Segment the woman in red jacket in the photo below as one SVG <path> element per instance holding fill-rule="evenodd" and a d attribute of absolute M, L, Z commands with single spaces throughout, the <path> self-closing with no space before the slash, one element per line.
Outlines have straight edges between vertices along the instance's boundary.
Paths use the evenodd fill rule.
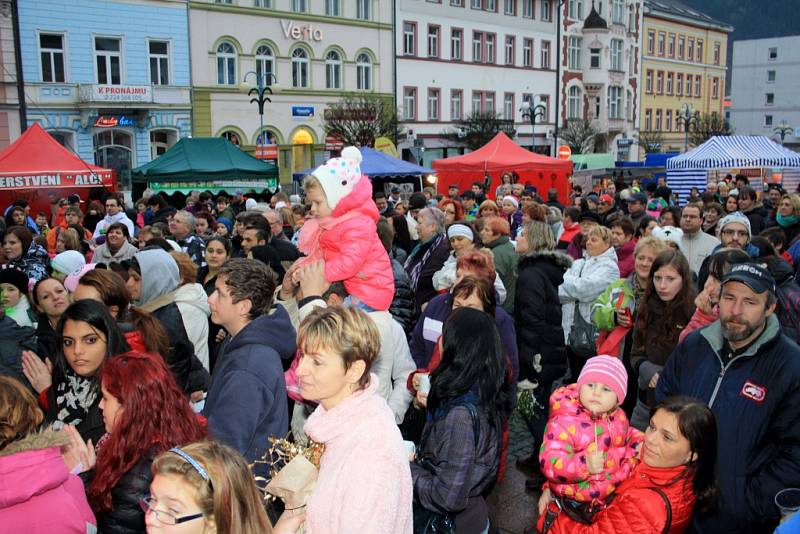
<path fill-rule="evenodd" d="M 718 492 L 715 470 L 717 443 L 716 423 L 712 412 L 706 405 L 694 399 L 683 397 L 673 397 L 654 407 L 642 448 L 641 463 L 632 471 L 631 476 L 620 484 L 611 503 L 595 515 L 591 524 L 584 523 L 560 509 L 546 488 L 539 501 L 540 515 L 538 526 L 540 532 L 550 534 L 624 534 L 682 534 L 690 526 L 693 510 L 702 513 L 714 505 Z"/>

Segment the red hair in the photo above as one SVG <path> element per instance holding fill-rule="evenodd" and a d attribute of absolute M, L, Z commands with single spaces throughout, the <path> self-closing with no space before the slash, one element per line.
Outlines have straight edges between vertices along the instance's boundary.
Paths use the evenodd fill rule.
<path fill-rule="evenodd" d="M 449 198 L 448 199 L 444 199 L 439 202 L 438 207 L 444 212 L 446 205 L 453 205 L 455 212 L 455 217 L 454 221 L 462 221 L 464 218 L 464 212 L 461 203 Z"/>
<path fill-rule="evenodd" d="M 496 271 L 493 259 L 490 253 L 479 250 L 472 250 L 460 256 L 457 260 L 456 267 L 456 271 L 465 271 L 478 278 L 488 280 L 493 284 L 496 276 Z"/>
<path fill-rule="evenodd" d="M 158 355 L 132 351 L 106 359 L 99 377 L 103 388 L 117 399 L 121 406 L 115 424 L 115 428 L 98 452 L 95 475 L 87 489 L 87 496 L 95 512 L 100 513 L 110 510 L 112 503 L 111 492 L 121 478 L 143 458 L 150 454 L 155 455 L 176 446 L 204 439 L 207 433 L 197 418 L 162 357 Z"/>
<path fill-rule="evenodd" d="M 492 216 L 484 218 L 484 226 L 488 228 L 495 235 L 506 236 L 510 236 L 510 226 L 509 221 L 504 218 L 497 216 Z"/>

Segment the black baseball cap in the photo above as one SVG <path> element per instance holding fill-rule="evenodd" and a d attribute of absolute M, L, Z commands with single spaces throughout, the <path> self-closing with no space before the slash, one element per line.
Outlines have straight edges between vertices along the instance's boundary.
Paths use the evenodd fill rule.
<path fill-rule="evenodd" d="M 732 281 L 743 283 L 755 292 L 759 294 L 769 291 L 775 295 L 775 280 L 769 271 L 764 267 L 755 263 L 742 263 L 733 265 L 728 273 L 723 276 L 722 285 Z"/>

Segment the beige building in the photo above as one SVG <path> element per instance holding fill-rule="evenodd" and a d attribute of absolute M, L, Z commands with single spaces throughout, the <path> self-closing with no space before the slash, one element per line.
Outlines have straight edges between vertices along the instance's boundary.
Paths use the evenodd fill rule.
<path fill-rule="evenodd" d="M 673 0 L 644 0 L 643 59 L 641 97 L 640 132 L 660 132 L 662 139 L 661 152 L 683 151 L 685 147 L 685 116 L 688 111 L 690 117 L 696 115 L 717 117 L 722 121 L 726 78 L 726 55 L 728 35 L 733 28 L 702 13 Z"/>

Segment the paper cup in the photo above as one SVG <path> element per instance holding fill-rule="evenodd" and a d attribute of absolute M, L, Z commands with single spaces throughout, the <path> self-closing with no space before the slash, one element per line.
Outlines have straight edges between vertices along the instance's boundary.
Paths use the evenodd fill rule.
<path fill-rule="evenodd" d="M 800 489 L 794 488 L 787 488 L 778 492 L 775 496 L 774 501 L 781 514 L 782 517 L 785 518 L 799 511 L 800 511 Z"/>
<path fill-rule="evenodd" d="M 430 376 L 429 374 L 419 374 L 419 386 L 418 391 L 426 394 L 430 392 L 431 387 Z"/>
<path fill-rule="evenodd" d="M 416 451 L 416 447 L 415 443 L 411 441 L 406 440 L 402 442 L 409 456 L 413 455 Z"/>

